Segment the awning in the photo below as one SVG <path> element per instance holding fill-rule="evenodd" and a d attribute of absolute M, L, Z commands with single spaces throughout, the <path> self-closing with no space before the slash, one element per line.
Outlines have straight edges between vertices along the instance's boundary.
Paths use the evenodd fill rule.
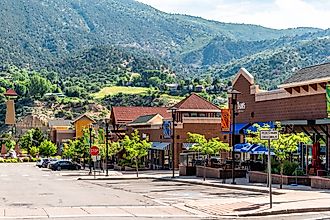
<path fill-rule="evenodd" d="M 234 151 L 237 152 L 242 152 L 242 148 L 243 149 L 251 145 L 248 143 L 243 143 L 241 144 L 236 144 L 234 148 Z"/>
<path fill-rule="evenodd" d="M 167 142 L 152 142 L 152 148 L 151 146 L 150 150 L 169 150 L 170 148 L 171 143 Z"/>
<path fill-rule="evenodd" d="M 251 125 L 248 123 L 236 123 L 235 126 L 235 133 L 236 135 L 241 134 L 243 133 L 245 129 L 249 127 Z M 229 132 L 222 132 L 225 134 L 231 134 L 232 132 L 232 125 L 231 127 L 231 131 Z"/>
<path fill-rule="evenodd" d="M 246 128 L 245 128 L 243 132 L 245 133 L 243 134 L 248 134 L 248 131 L 255 132 L 257 131 L 257 128 L 253 125 L 257 124 L 262 127 L 266 125 L 267 125 L 271 128 L 272 128 L 276 127 L 274 126 L 274 122 L 270 121 L 271 122 L 256 122 L 252 124 Z"/>
<path fill-rule="evenodd" d="M 268 155 L 268 149 L 265 147 L 260 145 L 256 145 L 258 146 L 250 150 L 250 153 L 253 154 L 263 154 Z M 275 155 L 275 153 L 271 151 L 270 153 L 271 155 Z"/>
<path fill-rule="evenodd" d="M 182 147 L 187 150 L 188 150 L 196 144 L 197 143 L 183 143 L 183 146 Z"/>

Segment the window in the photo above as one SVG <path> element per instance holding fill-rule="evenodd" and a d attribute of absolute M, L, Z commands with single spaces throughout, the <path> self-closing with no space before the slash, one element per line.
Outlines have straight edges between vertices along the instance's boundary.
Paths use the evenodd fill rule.
<path fill-rule="evenodd" d="M 199 115 L 196 113 L 190 113 L 190 116 L 193 117 L 197 117 Z"/>
<path fill-rule="evenodd" d="M 198 117 L 207 117 L 206 113 L 198 113 Z"/>

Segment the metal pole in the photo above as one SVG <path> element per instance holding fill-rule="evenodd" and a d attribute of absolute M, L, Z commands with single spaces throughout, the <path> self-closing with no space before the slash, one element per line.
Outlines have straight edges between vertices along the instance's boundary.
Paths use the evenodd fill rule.
<path fill-rule="evenodd" d="M 92 160 L 90 150 L 91 152 L 92 142 L 92 127 L 89 127 L 90 136 L 89 145 L 89 175 L 93 174 L 92 173 Z"/>
<path fill-rule="evenodd" d="M 108 142 L 109 138 L 108 140 L 109 136 L 108 138 L 109 132 L 109 124 L 110 123 L 106 122 L 106 133 L 105 137 L 106 141 L 106 176 L 108 176 L 108 159 L 109 147 Z"/>
<path fill-rule="evenodd" d="M 235 179 L 235 153 L 234 149 L 235 143 L 235 111 L 236 99 L 233 95 L 232 100 L 232 109 L 233 107 L 232 112 L 233 115 L 232 119 L 233 117 L 232 128 L 232 183 L 230 184 L 236 184 Z"/>
<path fill-rule="evenodd" d="M 175 176 L 175 166 L 174 168 L 175 164 L 174 161 L 175 157 L 174 159 L 175 155 L 174 157 L 175 147 L 174 148 L 175 144 L 175 112 L 176 111 L 172 110 L 172 122 L 173 120 L 172 128 L 173 132 L 172 137 L 172 178 L 176 177 Z"/>
<path fill-rule="evenodd" d="M 271 140 L 269 138 L 268 143 L 268 174 L 269 190 L 270 204 L 270 208 L 272 208 L 272 181 L 271 166 L 271 148 L 270 150 L 271 145 L 270 144 Z"/>

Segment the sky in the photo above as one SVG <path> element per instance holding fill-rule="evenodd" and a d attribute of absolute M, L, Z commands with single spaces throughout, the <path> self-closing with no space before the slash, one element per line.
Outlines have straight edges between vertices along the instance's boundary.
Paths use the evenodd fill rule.
<path fill-rule="evenodd" d="M 136 0 L 152 6 L 162 11 L 170 13 L 178 13 L 202 17 L 208 19 L 224 22 L 237 23 L 254 24 L 272 28 L 280 29 L 300 27 L 314 27 L 326 29 L 330 27 L 330 0 Z"/>

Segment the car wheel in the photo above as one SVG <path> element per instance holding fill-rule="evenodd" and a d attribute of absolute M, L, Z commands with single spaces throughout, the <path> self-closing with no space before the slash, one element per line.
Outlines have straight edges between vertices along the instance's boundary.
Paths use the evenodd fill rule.
<path fill-rule="evenodd" d="M 57 171 L 61 171 L 61 167 L 59 165 L 57 168 Z"/>

